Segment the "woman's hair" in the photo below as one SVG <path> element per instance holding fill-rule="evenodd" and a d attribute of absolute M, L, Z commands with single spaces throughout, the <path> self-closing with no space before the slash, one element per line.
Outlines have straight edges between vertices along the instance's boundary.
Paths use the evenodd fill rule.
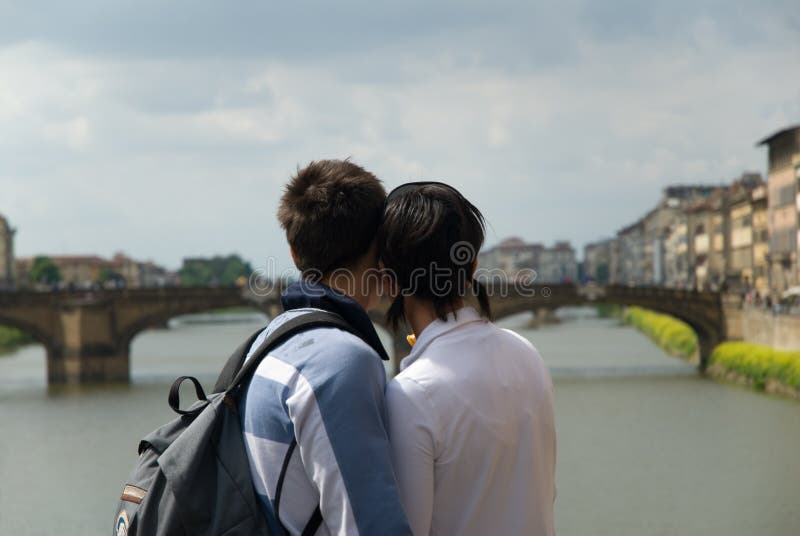
<path fill-rule="evenodd" d="M 471 291 L 477 297 L 482 315 L 490 318 L 491 314 L 486 288 L 473 278 L 476 259 L 484 240 L 485 223 L 481 212 L 455 189 L 442 183 L 413 183 L 399 187 L 388 195 L 377 237 L 380 258 L 399 290 L 387 313 L 387 321 L 395 330 L 404 315 L 404 296 L 410 295 L 432 302 L 437 318 L 445 320 L 449 312 Z"/>

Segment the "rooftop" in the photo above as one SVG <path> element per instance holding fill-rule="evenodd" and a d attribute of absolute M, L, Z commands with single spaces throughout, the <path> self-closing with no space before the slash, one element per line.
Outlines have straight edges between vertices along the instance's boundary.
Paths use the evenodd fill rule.
<path fill-rule="evenodd" d="M 485 254 L 495 250 L 531 250 L 540 249 L 544 246 L 538 243 L 528 243 L 518 237 L 510 237 L 501 241 L 497 244 L 491 247 L 483 249 L 481 253 Z"/>
<path fill-rule="evenodd" d="M 48 256 L 55 264 L 83 264 L 99 266 L 103 266 L 109 264 L 108 261 L 96 255 L 70 255 L 66 256 Z"/>
<path fill-rule="evenodd" d="M 644 223 L 643 219 L 640 219 L 635 222 L 626 226 L 617 232 L 618 237 L 620 235 L 627 234 L 631 232 L 634 232 L 644 227 Z"/>
<path fill-rule="evenodd" d="M 683 199 L 706 196 L 710 195 L 719 186 L 713 185 L 702 184 L 700 185 L 673 185 L 665 187 L 663 191 L 665 197 Z"/>
<path fill-rule="evenodd" d="M 511 248 L 522 247 L 528 245 L 521 238 L 517 237 L 510 237 L 501 241 L 496 247 L 501 248 Z"/>

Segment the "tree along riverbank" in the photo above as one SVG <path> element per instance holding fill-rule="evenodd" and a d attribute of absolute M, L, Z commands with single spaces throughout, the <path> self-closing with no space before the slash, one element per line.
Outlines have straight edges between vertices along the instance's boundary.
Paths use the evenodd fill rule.
<path fill-rule="evenodd" d="M 745 342 L 732 341 L 721 343 L 712 352 L 706 372 L 713 377 L 721 380 L 748 386 L 753 389 L 800 399 L 800 351 L 782 351 L 766 346 Z M 669 353 L 698 364 L 697 337 L 689 325 L 670 316 L 636 307 L 627 307 L 623 316 L 623 323 L 633 326 L 653 340 L 656 344 Z"/>
<path fill-rule="evenodd" d="M 10 352 L 21 346 L 33 342 L 33 339 L 27 334 L 15 328 L 6 326 L 0 326 L 0 355 Z"/>

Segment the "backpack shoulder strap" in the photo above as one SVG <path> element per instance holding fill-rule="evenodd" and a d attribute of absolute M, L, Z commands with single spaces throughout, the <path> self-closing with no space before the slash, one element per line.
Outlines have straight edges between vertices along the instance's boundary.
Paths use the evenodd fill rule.
<path fill-rule="evenodd" d="M 215 384 L 212 393 L 224 392 L 233 381 L 237 373 L 241 368 L 244 362 L 246 356 L 249 350 L 255 341 L 265 328 L 262 327 L 250 336 L 239 346 L 238 346 L 227 360 Z"/>
<path fill-rule="evenodd" d="M 256 349 L 251 358 L 245 361 L 249 348 L 244 350 L 242 358 L 243 364 L 234 377 L 225 388 L 226 393 L 230 393 L 244 383 L 248 381 L 260 363 L 270 350 L 297 333 L 316 327 L 335 327 L 357 335 L 356 330 L 352 327 L 339 315 L 331 312 L 320 310 L 301 314 L 286 321 L 269 334 L 260 346 Z"/>

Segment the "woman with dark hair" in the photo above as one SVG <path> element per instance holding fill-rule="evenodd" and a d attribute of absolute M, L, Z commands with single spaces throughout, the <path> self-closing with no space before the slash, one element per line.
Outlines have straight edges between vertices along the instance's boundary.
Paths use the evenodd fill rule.
<path fill-rule="evenodd" d="M 384 269 L 390 279 L 393 299 L 387 317 L 396 330 L 403 321 L 411 331 L 412 352 L 401 362 L 401 372 L 388 384 L 387 395 L 391 448 L 403 505 L 415 534 L 478 535 L 554 535 L 553 506 L 555 495 L 555 429 L 551 378 L 541 358 L 529 341 L 492 323 L 488 291 L 475 277 L 477 254 L 484 241 L 484 220 L 479 210 L 455 189 L 443 183 L 407 183 L 388 194 L 377 241 Z M 468 304 L 477 300 L 478 310 Z"/>

